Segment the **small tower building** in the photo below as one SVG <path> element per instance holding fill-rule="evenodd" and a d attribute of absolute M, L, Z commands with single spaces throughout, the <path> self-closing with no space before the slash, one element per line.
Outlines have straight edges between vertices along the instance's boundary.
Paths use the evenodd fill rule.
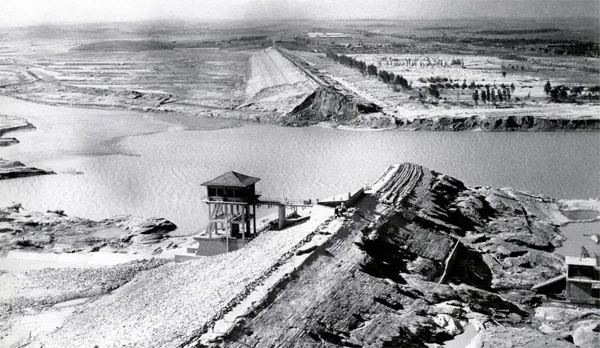
<path fill-rule="evenodd" d="M 256 234 L 256 208 L 259 196 L 255 188 L 255 184 L 261 179 L 230 171 L 201 185 L 207 187 L 207 195 L 203 200 L 208 206 L 209 221 L 206 232 L 210 238 L 221 236 L 229 238 L 245 240 L 253 238 Z"/>

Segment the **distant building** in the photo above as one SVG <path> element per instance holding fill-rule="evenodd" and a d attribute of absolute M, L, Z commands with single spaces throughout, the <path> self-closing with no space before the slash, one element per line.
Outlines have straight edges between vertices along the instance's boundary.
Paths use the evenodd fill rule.
<path fill-rule="evenodd" d="M 565 262 L 567 267 L 566 282 L 566 298 L 569 302 L 595 304 L 600 304 L 600 270 L 596 258 L 591 258 L 573 257 L 567 256 Z"/>

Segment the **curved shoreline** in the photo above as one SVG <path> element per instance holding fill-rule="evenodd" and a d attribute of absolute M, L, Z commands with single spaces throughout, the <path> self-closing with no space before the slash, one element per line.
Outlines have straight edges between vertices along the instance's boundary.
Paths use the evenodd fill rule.
<path fill-rule="evenodd" d="M 491 114 L 455 116 L 442 115 L 422 117 L 401 117 L 385 114 L 361 120 L 357 118 L 344 123 L 340 123 L 328 121 L 319 121 L 317 117 L 314 122 L 308 121 L 300 126 L 321 126 L 345 130 L 400 130 L 423 131 L 488 131 L 492 132 L 535 131 L 600 131 L 600 118 L 592 116 L 568 117 L 537 115 L 533 114 L 544 112 L 544 108 L 538 107 L 525 114 L 493 114 L 495 110 L 490 110 Z M 120 110 L 161 115 L 153 118 L 172 124 L 176 124 L 186 118 L 220 120 L 226 123 L 243 122 L 254 123 L 256 111 L 207 108 L 200 107 L 197 114 L 149 106 L 132 106 L 116 104 L 108 105 L 100 105 L 68 102 L 62 103 L 50 102 L 18 95 L 0 92 L 0 96 L 47 106 L 76 108 L 107 111 L 112 110 Z M 220 115 L 214 116 L 200 115 L 201 110 L 221 110 L 226 113 L 232 112 L 232 115 Z M 289 127 L 298 127 L 271 120 L 266 116 L 266 123 Z M 206 129 L 196 126 L 197 122 L 192 122 L 188 120 L 185 126 L 193 130 Z M 212 129 L 230 128 L 232 125 L 223 125 Z M 457 115 L 466 109 L 455 109 Z M 160 116 L 169 114 L 173 120 Z M 548 112 L 552 111 L 556 112 L 555 108 L 548 108 Z M 257 113 L 269 114 L 268 110 Z M 430 110 L 435 113 L 444 110 Z M 369 117 L 368 114 L 361 117 Z"/>
<path fill-rule="evenodd" d="M 40 169 L 28 166 L 18 161 L 11 161 L 0 158 L 0 180 L 40 175 L 55 174 L 55 172 Z M 0 115 L 0 146 L 11 146 L 20 142 L 15 138 L 7 138 L 1 137 L 7 133 L 26 129 L 35 130 L 36 128 L 24 118 L 16 116 Z"/>

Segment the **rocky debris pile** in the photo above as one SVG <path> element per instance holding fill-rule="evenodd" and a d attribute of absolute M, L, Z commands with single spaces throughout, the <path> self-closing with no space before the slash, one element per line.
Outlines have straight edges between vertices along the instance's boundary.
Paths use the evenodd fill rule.
<path fill-rule="evenodd" d="M 382 224 L 378 232 L 387 231 L 389 224 L 397 226 L 392 236 L 402 236 L 404 245 L 418 243 L 410 249 L 419 249 L 418 256 L 433 260 L 426 251 L 432 247 L 425 240 L 417 242 L 423 234 L 422 229 L 442 235 L 447 239 L 460 242 L 454 267 L 449 268 L 449 279 L 488 289 L 505 290 L 529 289 L 537 282 L 560 274 L 564 266 L 562 257 L 552 253 L 564 238 L 557 227 L 569 220 L 561 213 L 561 203 L 549 197 L 507 189 L 495 189 L 487 187 L 467 187 L 458 180 L 410 163 L 401 164 L 379 189 L 377 195 L 381 203 L 395 205 L 394 219 Z M 473 272 L 476 268 L 477 273 L 467 274 L 463 271 Z M 441 246 L 450 244 L 438 242 Z M 440 247 L 439 252 L 448 248 Z"/>
<path fill-rule="evenodd" d="M 311 262 L 299 271 L 283 289 L 279 289 L 268 305 L 240 321 L 238 328 L 213 346 L 249 347 L 325 346 L 330 347 L 432 347 L 442 344 L 472 325 L 480 333 L 472 343 L 474 347 L 510 347 L 573 347 L 574 338 L 537 329 L 544 321 L 532 325 L 534 309 L 545 297 L 530 290 L 532 284 L 564 272 L 563 258 L 551 253 L 563 238 L 557 227 L 569 220 L 561 212 L 562 203 L 549 197 L 507 189 L 494 189 L 487 187 L 468 187 L 456 179 L 410 163 L 390 167 L 359 202 L 352 218 L 331 242 L 313 251 Z M 595 328 L 594 323 L 577 320 L 570 330 L 584 336 Z"/>
<path fill-rule="evenodd" d="M 132 248 L 137 248 L 142 250 L 155 248 L 156 244 L 165 240 L 169 233 L 177 228 L 173 223 L 163 218 L 144 218 L 125 216 L 99 221 L 67 216 L 60 210 L 49 211 L 45 213 L 28 211 L 19 204 L 15 204 L 0 208 L 0 255 L 5 254 L 10 250 L 21 249 L 39 252 L 86 252 L 97 251 L 104 247 L 109 247 L 114 251 L 126 252 Z"/>
<path fill-rule="evenodd" d="M 283 118 L 282 124 L 288 126 L 305 126 L 319 123 L 320 122 L 332 122 L 338 124 L 347 124 L 361 115 L 366 114 L 377 113 L 381 111 L 381 107 L 362 99 L 357 96 L 342 93 L 331 87 L 319 87 L 302 102 Z"/>
<path fill-rule="evenodd" d="M 125 216 L 126 217 L 121 217 L 103 220 L 99 223 L 106 225 L 114 224 L 124 229 L 125 233 L 118 237 L 120 241 L 126 243 L 153 244 L 161 241 L 166 238 L 168 233 L 177 229 L 177 226 L 170 221 L 163 218 L 156 218 L 152 217 L 148 218 Z"/>
<path fill-rule="evenodd" d="M 28 166 L 20 162 L 16 161 L 11 161 L 0 158 L 0 180 L 40 175 L 55 174 L 55 173 L 51 171 L 47 171 L 40 169 Z"/>

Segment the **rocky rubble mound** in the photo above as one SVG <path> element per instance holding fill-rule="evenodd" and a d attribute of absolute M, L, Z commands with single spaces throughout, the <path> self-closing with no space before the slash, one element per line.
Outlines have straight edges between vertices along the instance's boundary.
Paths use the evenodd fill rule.
<path fill-rule="evenodd" d="M 282 124 L 288 126 L 305 126 L 319 123 L 320 122 L 332 122 L 338 124 L 348 124 L 361 115 L 375 113 L 382 111 L 381 107 L 353 95 L 340 93 L 331 87 L 319 87 L 302 102 L 283 118 Z"/>
<path fill-rule="evenodd" d="M 346 221 L 345 226 L 329 243 L 314 251 L 311 261 L 282 288 L 276 291 L 268 305 L 241 321 L 232 333 L 215 342 L 213 346 L 252 347 L 277 347 L 300 346 L 334 347 L 437 347 L 472 325 L 479 333 L 472 343 L 476 347 L 507 347 L 574 347 L 575 334 L 584 336 L 594 328 L 593 323 L 576 321 L 568 335 L 537 330 L 544 320 L 532 324 L 534 309 L 546 298 L 530 290 L 532 285 L 564 272 L 563 258 L 551 253 L 562 241 L 558 226 L 568 220 L 560 213 L 561 203 L 549 197 L 507 189 L 495 189 L 487 187 L 468 187 L 458 180 L 417 165 L 406 163 L 390 167 L 357 204 L 356 210 Z"/>
<path fill-rule="evenodd" d="M 21 249 L 39 252 L 82 252 L 97 251 L 104 247 L 109 247 L 114 251 L 125 251 L 138 245 L 151 245 L 160 242 L 166 238 L 168 233 L 178 228 L 173 223 L 163 218 L 144 218 L 125 216 L 99 221 L 67 216 L 62 210 L 50 211 L 46 213 L 27 211 L 19 204 L 14 204 L 0 209 L 0 255 L 5 254 L 10 250 Z"/>

